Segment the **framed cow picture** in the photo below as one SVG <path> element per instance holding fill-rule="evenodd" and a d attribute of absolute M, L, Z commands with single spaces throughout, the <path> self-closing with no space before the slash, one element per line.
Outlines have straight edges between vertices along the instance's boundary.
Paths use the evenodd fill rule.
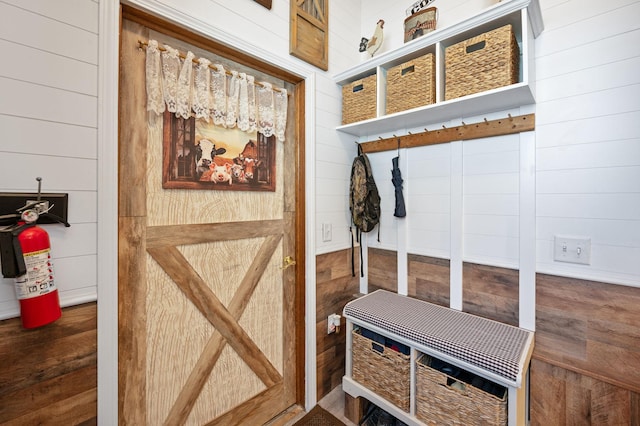
<path fill-rule="evenodd" d="M 276 164 L 276 136 L 266 137 L 259 132 L 248 133 L 235 128 L 229 129 L 214 125 L 203 120 L 192 118 L 186 119 L 176 117 L 173 113 L 165 112 L 163 119 L 163 172 L 162 187 L 166 189 L 232 190 L 239 191 L 275 191 Z"/>

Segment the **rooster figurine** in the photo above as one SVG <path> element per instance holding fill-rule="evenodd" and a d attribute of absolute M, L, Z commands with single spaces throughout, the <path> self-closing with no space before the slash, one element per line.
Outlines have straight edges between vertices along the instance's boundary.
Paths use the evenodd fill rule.
<path fill-rule="evenodd" d="M 383 40 L 383 32 L 384 20 L 380 19 L 377 23 L 373 36 L 369 39 L 364 37 L 361 39 L 359 51 L 362 52 L 366 51 L 373 57 L 376 52 L 378 51 L 382 44 Z"/>

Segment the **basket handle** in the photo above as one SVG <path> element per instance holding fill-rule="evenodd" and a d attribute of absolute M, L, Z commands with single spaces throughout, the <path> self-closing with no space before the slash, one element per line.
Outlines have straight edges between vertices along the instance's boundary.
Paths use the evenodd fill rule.
<path fill-rule="evenodd" d="M 486 45 L 486 40 L 482 40 L 482 41 L 475 43 L 466 47 L 466 52 L 467 54 L 480 50 L 484 49 Z"/>
<path fill-rule="evenodd" d="M 447 387 L 458 390 L 459 391 L 463 391 L 463 393 L 466 389 L 466 385 L 465 383 L 451 378 L 452 377 L 447 377 Z"/>
<path fill-rule="evenodd" d="M 384 353 L 385 346 L 378 344 L 374 342 L 371 342 L 372 349 L 380 353 Z"/>
<path fill-rule="evenodd" d="M 352 92 L 355 93 L 363 90 L 364 88 L 364 87 L 363 83 L 359 83 L 361 84 L 356 85 L 352 88 Z"/>
<path fill-rule="evenodd" d="M 401 76 L 403 76 L 407 74 L 415 72 L 415 65 L 411 65 L 407 67 L 406 67 L 401 70 Z"/>

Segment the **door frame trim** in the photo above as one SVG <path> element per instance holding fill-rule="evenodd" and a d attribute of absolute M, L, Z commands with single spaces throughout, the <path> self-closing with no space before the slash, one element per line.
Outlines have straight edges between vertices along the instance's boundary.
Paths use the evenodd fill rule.
<path fill-rule="evenodd" d="M 105 425 L 118 424 L 118 216 L 118 103 L 119 51 L 121 8 L 118 2 L 100 1 L 98 92 L 99 101 L 98 122 L 98 260 L 98 418 L 100 423 Z M 275 68 L 299 77 L 304 86 L 304 109 L 312 113 L 305 114 L 302 130 L 304 137 L 304 183 L 305 199 L 301 202 L 304 210 L 305 296 L 304 300 L 305 320 L 304 402 L 307 409 L 316 404 L 317 395 L 316 390 L 315 274 L 315 201 L 314 197 L 315 169 L 315 114 L 315 70 L 289 57 L 280 57 L 209 25 L 161 4 L 145 0 L 134 0 L 121 2 L 213 40 L 233 47 L 236 51 L 256 58 L 260 61 L 273 64 Z"/>

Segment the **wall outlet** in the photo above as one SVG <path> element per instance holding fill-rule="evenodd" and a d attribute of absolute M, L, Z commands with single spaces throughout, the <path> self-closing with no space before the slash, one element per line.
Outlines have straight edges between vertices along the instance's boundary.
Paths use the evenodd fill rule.
<path fill-rule="evenodd" d="M 554 236 L 554 261 L 590 265 L 591 243 L 590 238 L 579 238 L 564 236 Z"/>
<path fill-rule="evenodd" d="M 338 333 L 339 333 L 340 328 L 341 316 L 337 314 L 332 314 L 328 316 L 327 323 L 327 334 Z"/>

